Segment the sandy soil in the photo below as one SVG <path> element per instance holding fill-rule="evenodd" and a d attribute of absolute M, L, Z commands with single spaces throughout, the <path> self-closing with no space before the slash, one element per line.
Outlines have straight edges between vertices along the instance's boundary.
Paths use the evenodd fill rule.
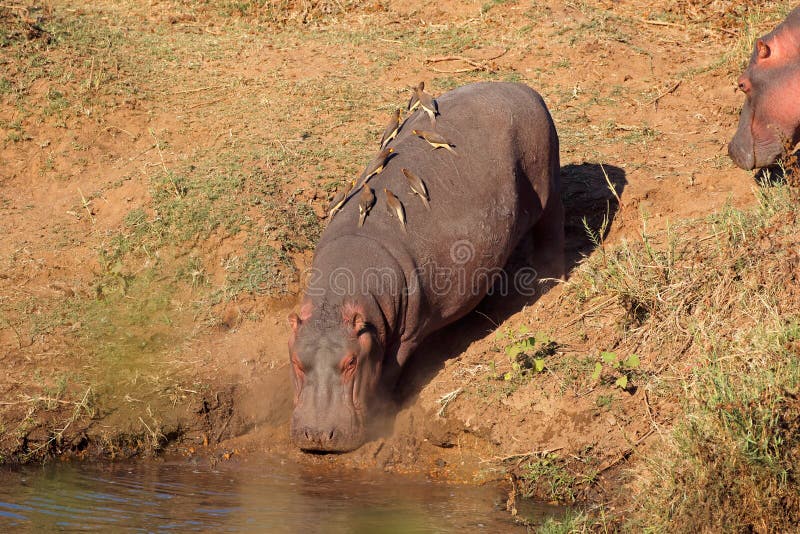
<path fill-rule="evenodd" d="M 549 105 L 561 137 L 570 265 L 595 252 L 582 225 L 584 216 L 596 230 L 607 212 L 611 217 L 605 245 L 639 237 L 645 219 L 649 229 L 754 202 L 752 175 L 734 168 L 725 155 L 742 100 L 733 83 L 746 55 L 745 20 L 705 19 L 699 3 L 679 2 L 670 14 L 657 2 L 389 2 L 362 2 L 346 14 L 320 15 L 308 24 L 274 25 L 235 14 L 228 16 L 180 2 L 99 2 L 88 7 L 53 1 L 21 22 L 17 8 L 2 8 L 4 28 L 29 31 L 39 15 L 46 20 L 76 17 L 115 28 L 133 40 L 113 45 L 124 62 L 95 42 L 88 49 L 52 46 L 41 53 L 64 72 L 39 75 L 18 91 L 0 94 L 0 229 L 0 351 L 5 372 L 0 379 L 3 458 L 23 460 L 51 453 L 123 455 L 166 446 L 181 454 L 277 454 L 299 462 L 423 472 L 459 480 L 495 480 L 521 460 L 550 452 L 568 461 L 575 473 L 596 472 L 580 497 L 609 498 L 637 456 L 670 425 L 677 401 L 641 386 L 625 392 L 609 384 L 595 384 L 572 362 L 620 347 L 623 335 L 600 307 L 576 305 L 564 285 L 537 299 L 490 299 L 471 315 L 437 335 L 416 355 L 399 391 L 401 409 L 387 432 L 351 454 L 310 457 L 293 449 L 286 436 L 291 405 L 285 318 L 298 298 L 299 278 L 278 292 L 240 292 L 215 301 L 206 296 L 226 282 L 226 260 L 247 254 L 247 234 L 216 229 L 164 256 L 142 254 L 118 269 L 99 254 L 125 226 L 133 209 L 153 216 L 154 174 L 192 164 L 222 167 L 216 155 L 236 150 L 253 155 L 242 168 L 282 183 L 279 195 L 295 194 L 321 215 L 331 195 L 331 176 L 344 182 L 373 152 L 362 140 L 375 139 L 390 108 L 403 104 L 407 87 L 423 79 L 434 93 L 478 79 L 514 79 L 538 88 Z M 119 301 L 106 296 L 103 289 L 162 263 L 164 271 L 188 257 L 199 257 L 206 285 L 179 284 L 165 297 L 168 319 L 149 314 L 143 321 L 114 322 L 150 302 L 139 285 Z M 493 378 L 511 370 L 499 333 L 522 326 L 547 333 L 559 345 L 545 372 L 520 384 Z M 300 151 L 306 142 L 343 151 L 287 170 L 262 147 Z M 150 357 L 121 367 L 97 356 L 99 347 L 125 336 Z M 0 49 L 5 79 L 22 80 L 35 69 L 13 42 Z M 39 112 L 53 106 L 55 90 L 75 96 L 62 114 Z M 646 355 L 681 348 L 642 346 L 642 369 L 656 373 Z M 243 208 L 257 233 L 267 221 L 252 208 Z M 290 252 L 300 269 L 310 261 L 310 250 Z M 769 13 L 757 22 L 755 31 L 767 31 L 777 20 Z M 424 41 L 449 36 L 439 55 Z M 620 206 L 606 185 L 603 168 L 618 190 Z M 429 61 L 442 54 L 471 60 Z M 136 54 L 145 41 L 157 49 Z M 47 33 L 18 39 L 47 40 Z M 117 325 L 87 333 L 89 326 Z"/>

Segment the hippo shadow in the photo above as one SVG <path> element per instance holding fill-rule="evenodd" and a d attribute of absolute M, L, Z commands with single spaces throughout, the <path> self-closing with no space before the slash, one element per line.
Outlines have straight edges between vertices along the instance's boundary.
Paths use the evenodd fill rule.
<path fill-rule="evenodd" d="M 561 168 L 562 184 L 562 197 L 565 207 L 565 258 L 568 276 L 576 268 L 582 259 L 589 256 L 597 246 L 597 242 L 605 239 L 610 231 L 613 222 L 620 207 L 617 198 L 621 199 L 627 183 L 625 171 L 618 167 L 606 164 L 583 163 L 567 165 Z M 587 231 L 587 227 L 595 234 L 595 240 Z M 609 181 L 615 190 L 616 195 L 610 190 Z"/>
<path fill-rule="evenodd" d="M 767 167 L 761 168 L 754 172 L 753 179 L 756 185 L 762 187 L 773 187 L 785 185 L 791 181 L 798 174 L 798 170 L 796 166 L 790 166 L 787 168 L 778 164 L 774 164 Z M 797 161 L 800 156 L 800 151 L 792 154 L 790 157 Z"/>
<path fill-rule="evenodd" d="M 567 165 L 561 168 L 562 188 L 562 198 L 565 208 L 565 264 L 567 278 L 584 258 L 590 255 L 599 242 L 607 236 L 619 208 L 618 200 L 627 184 L 625 171 L 618 167 L 606 164 L 583 163 Z M 447 361 L 460 355 L 474 342 L 484 338 L 496 330 L 504 321 L 524 307 L 533 304 L 546 290 L 546 288 L 532 296 L 513 293 L 505 294 L 491 294 L 484 298 L 477 308 L 458 321 L 431 335 L 415 352 L 405 366 L 394 395 L 398 410 L 407 407 L 415 402 L 420 392 L 441 370 Z M 526 252 L 517 250 L 506 268 L 511 279 L 514 270 L 519 269 L 518 258 Z M 519 247 L 530 246 L 530 241 L 523 240 Z M 608 182 L 613 185 L 616 195 L 611 191 Z M 589 234 L 587 226 L 594 235 Z"/>

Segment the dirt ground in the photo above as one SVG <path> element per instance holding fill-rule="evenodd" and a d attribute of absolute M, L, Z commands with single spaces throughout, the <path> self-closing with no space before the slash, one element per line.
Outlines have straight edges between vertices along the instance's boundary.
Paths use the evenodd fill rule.
<path fill-rule="evenodd" d="M 591 360 L 622 345 L 623 335 L 602 303 L 574 301 L 569 282 L 534 300 L 489 298 L 475 313 L 437 335 L 417 354 L 399 392 L 401 408 L 386 433 L 349 455 L 311 456 L 296 451 L 287 440 L 291 398 L 286 349 L 286 317 L 295 303 L 331 193 L 369 160 L 390 110 L 405 103 L 408 87 L 423 79 L 434 95 L 477 79 L 522 81 L 542 92 L 560 133 L 570 266 L 597 252 L 584 227 L 583 218 L 608 247 L 683 220 L 754 202 L 752 174 L 734 168 L 725 153 L 743 100 L 734 87 L 754 36 L 770 30 L 792 6 L 784 1 L 756 7 L 725 2 L 662 2 L 448 1 L 286 2 L 278 11 L 254 3 L 128 2 L 5 2 L 0 8 L 0 209 L 0 321 L 0 452 L 4 461 L 36 460 L 51 454 L 122 456 L 166 448 L 181 454 L 241 455 L 274 454 L 299 462 L 418 472 L 469 482 L 503 479 L 507 470 L 530 458 L 563 459 L 573 477 L 593 472 L 572 496 L 550 492 L 550 496 L 613 502 L 640 454 L 672 426 L 678 400 L 644 384 L 625 389 L 589 380 Z M 526 333 L 545 332 L 556 344 L 545 371 L 528 380 L 504 379 L 514 369 L 504 349 Z M 667 379 L 680 375 L 680 347 L 645 346 L 637 350 L 643 369 Z M 674 365 L 654 370 L 647 355 L 672 350 Z M 619 205 L 603 174 L 614 184 Z"/>

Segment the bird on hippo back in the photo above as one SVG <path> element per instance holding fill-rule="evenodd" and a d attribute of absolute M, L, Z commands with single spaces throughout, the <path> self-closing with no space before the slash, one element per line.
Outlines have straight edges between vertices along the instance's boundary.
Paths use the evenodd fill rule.
<path fill-rule="evenodd" d="M 748 66 L 738 80 L 738 87 L 745 95 L 745 102 L 741 112 L 738 128 L 728 147 L 728 153 L 735 164 L 745 170 L 766 167 L 773 164 L 800 141 L 800 8 L 795 8 L 786 19 L 771 32 L 756 40 Z"/>

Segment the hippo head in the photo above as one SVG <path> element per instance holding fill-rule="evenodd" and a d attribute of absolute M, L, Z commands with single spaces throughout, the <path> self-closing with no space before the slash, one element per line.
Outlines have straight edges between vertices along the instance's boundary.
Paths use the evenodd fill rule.
<path fill-rule="evenodd" d="M 738 80 L 738 87 L 745 95 L 745 102 L 741 114 L 738 129 L 728 148 L 728 152 L 735 165 L 747 170 L 769 166 L 785 153 L 786 147 L 794 146 L 800 139 L 800 7 L 791 12 L 787 19 L 769 34 L 757 40 L 748 66 Z"/>
<path fill-rule="evenodd" d="M 357 449 L 366 439 L 366 417 L 375 407 L 384 351 L 375 327 L 366 320 L 363 307 L 355 303 L 348 303 L 331 308 L 315 309 L 307 302 L 298 314 L 289 315 L 291 330 L 289 341 L 291 372 L 295 388 L 295 406 L 291 424 L 291 438 L 299 448 L 310 451 L 343 452 Z"/>

